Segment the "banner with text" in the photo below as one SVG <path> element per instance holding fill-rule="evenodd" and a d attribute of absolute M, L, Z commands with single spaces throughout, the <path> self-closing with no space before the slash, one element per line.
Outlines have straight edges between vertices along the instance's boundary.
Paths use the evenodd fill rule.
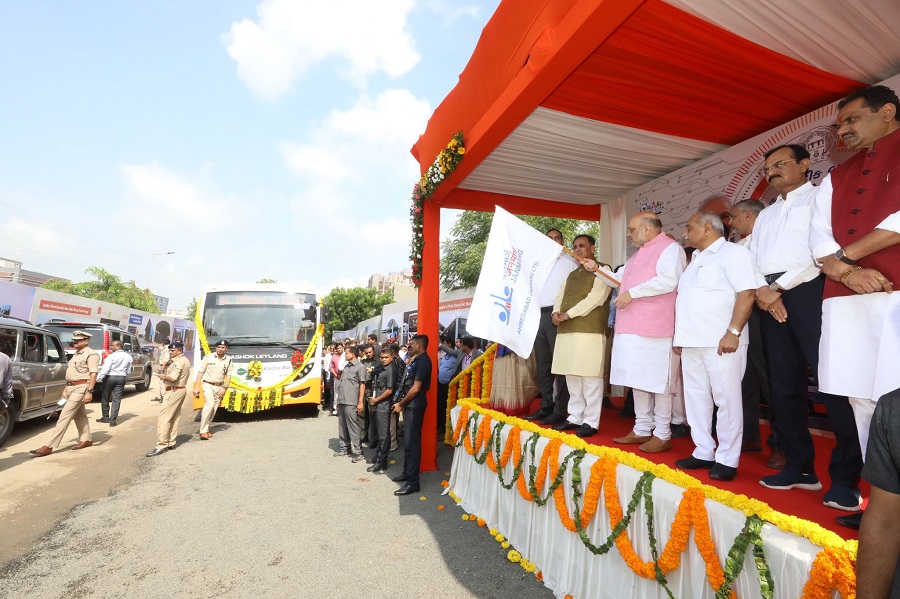
<path fill-rule="evenodd" d="M 540 311 L 539 296 L 549 274 L 562 250 L 561 246 L 500 207 L 495 207 L 495 213 L 478 282 L 469 313 L 467 329 L 470 334 L 504 344 L 523 358 L 529 358 L 539 325 Z"/>

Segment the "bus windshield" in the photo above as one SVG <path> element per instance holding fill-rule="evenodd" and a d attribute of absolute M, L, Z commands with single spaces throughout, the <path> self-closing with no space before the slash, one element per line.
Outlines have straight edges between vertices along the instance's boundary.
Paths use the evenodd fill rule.
<path fill-rule="evenodd" d="M 227 292 L 211 292 L 207 294 L 203 312 L 203 325 L 211 348 L 222 339 L 241 345 L 279 343 L 309 345 L 315 333 L 317 322 L 317 302 L 314 294 L 270 291 L 231 291 Z"/>

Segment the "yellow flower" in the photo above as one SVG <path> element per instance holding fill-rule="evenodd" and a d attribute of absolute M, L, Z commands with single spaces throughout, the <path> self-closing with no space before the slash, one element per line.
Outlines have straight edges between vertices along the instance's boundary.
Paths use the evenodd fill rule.
<path fill-rule="evenodd" d="M 495 538 L 497 541 L 502 543 L 503 542 L 506 540 L 504 536 L 502 534 L 498 533 L 495 537 Z"/>
<path fill-rule="evenodd" d="M 493 528 L 490 528 L 489 530 L 489 534 L 493 537 L 495 537 L 498 533 L 497 529 Z"/>
<path fill-rule="evenodd" d="M 508 549 L 510 547 L 510 543 L 507 541 L 505 541 L 501 543 L 501 547 L 504 549 Z"/>
<path fill-rule="evenodd" d="M 466 154 L 465 153 L 465 148 L 463 147 L 461 147 L 457 149 L 457 153 L 460 155 Z M 467 163 L 468 165 L 468 162 Z"/>
<path fill-rule="evenodd" d="M 508 560 L 513 563 L 519 563 L 522 558 L 521 554 L 517 551 L 513 549 L 508 552 L 507 557 Z"/>
<path fill-rule="evenodd" d="M 420 501 L 426 501 L 427 499 L 427 497 L 425 496 L 420 496 Z"/>
<path fill-rule="evenodd" d="M 462 520 L 464 521 L 468 521 L 468 514 L 463 514 L 461 517 Z"/>

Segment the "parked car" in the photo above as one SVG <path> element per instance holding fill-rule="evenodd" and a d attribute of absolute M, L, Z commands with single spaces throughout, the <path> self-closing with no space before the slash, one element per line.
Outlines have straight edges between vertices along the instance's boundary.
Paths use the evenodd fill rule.
<path fill-rule="evenodd" d="M 64 390 L 67 357 L 61 341 L 56 333 L 34 325 L 28 321 L 8 316 L 0 316 L 0 350 L 12 359 L 13 399 L 7 407 L 0 406 L 0 446 L 4 443 L 11 433 L 16 422 L 47 415 L 55 410 Z"/>
<path fill-rule="evenodd" d="M 70 345 L 73 333 L 79 329 L 92 335 L 88 346 L 99 354 L 102 362 L 110 353 L 110 345 L 113 340 L 120 340 L 123 344 L 123 350 L 129 353 L 132 358 L 132 371 L 125 384 L 134 384 L 137 391 L 144 391 L 149 388 L 152 375 L 152 359 L 143 351 L 136 335 L 116 326 L 102 323 L 64 322 L 49 322 L 39 325 L 45 329 L 57 333 L 65 347 L 68 354 L 74 354 L 75 350 Z"/>

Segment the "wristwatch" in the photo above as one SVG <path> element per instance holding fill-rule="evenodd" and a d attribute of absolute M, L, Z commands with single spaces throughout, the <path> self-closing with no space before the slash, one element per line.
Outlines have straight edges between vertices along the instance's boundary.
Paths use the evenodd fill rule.
<path fill-rule="evenodd" d="M 859 261 L 851 259 L 845 254 L 844 248 L 840 248 L 834 255 L 835 259 L 836 259 L 844 263 L 852 266 L 857 264 Z"/>
<path fill-rule="evenodd" d="M 735 327 L 728 326 L 727 331 L 732 334 L 739 337 L 741 334 L 741 330 L 740 330 Z"/>
<path fill-rule="evenodd" d="M 94 391 L 94 390 L 92 387 L 91 389 L 87 389 L 86 392 L 89 393 L 93 393 Z"/>
<path fill-rule="evenodd" d="M 782 286 L 777 283 L 777 281 L 773 281 L 773 282 L 769 284 L 769 289 L 774 292 L 777 293 L 783 293 L 785 290 Z"/>

